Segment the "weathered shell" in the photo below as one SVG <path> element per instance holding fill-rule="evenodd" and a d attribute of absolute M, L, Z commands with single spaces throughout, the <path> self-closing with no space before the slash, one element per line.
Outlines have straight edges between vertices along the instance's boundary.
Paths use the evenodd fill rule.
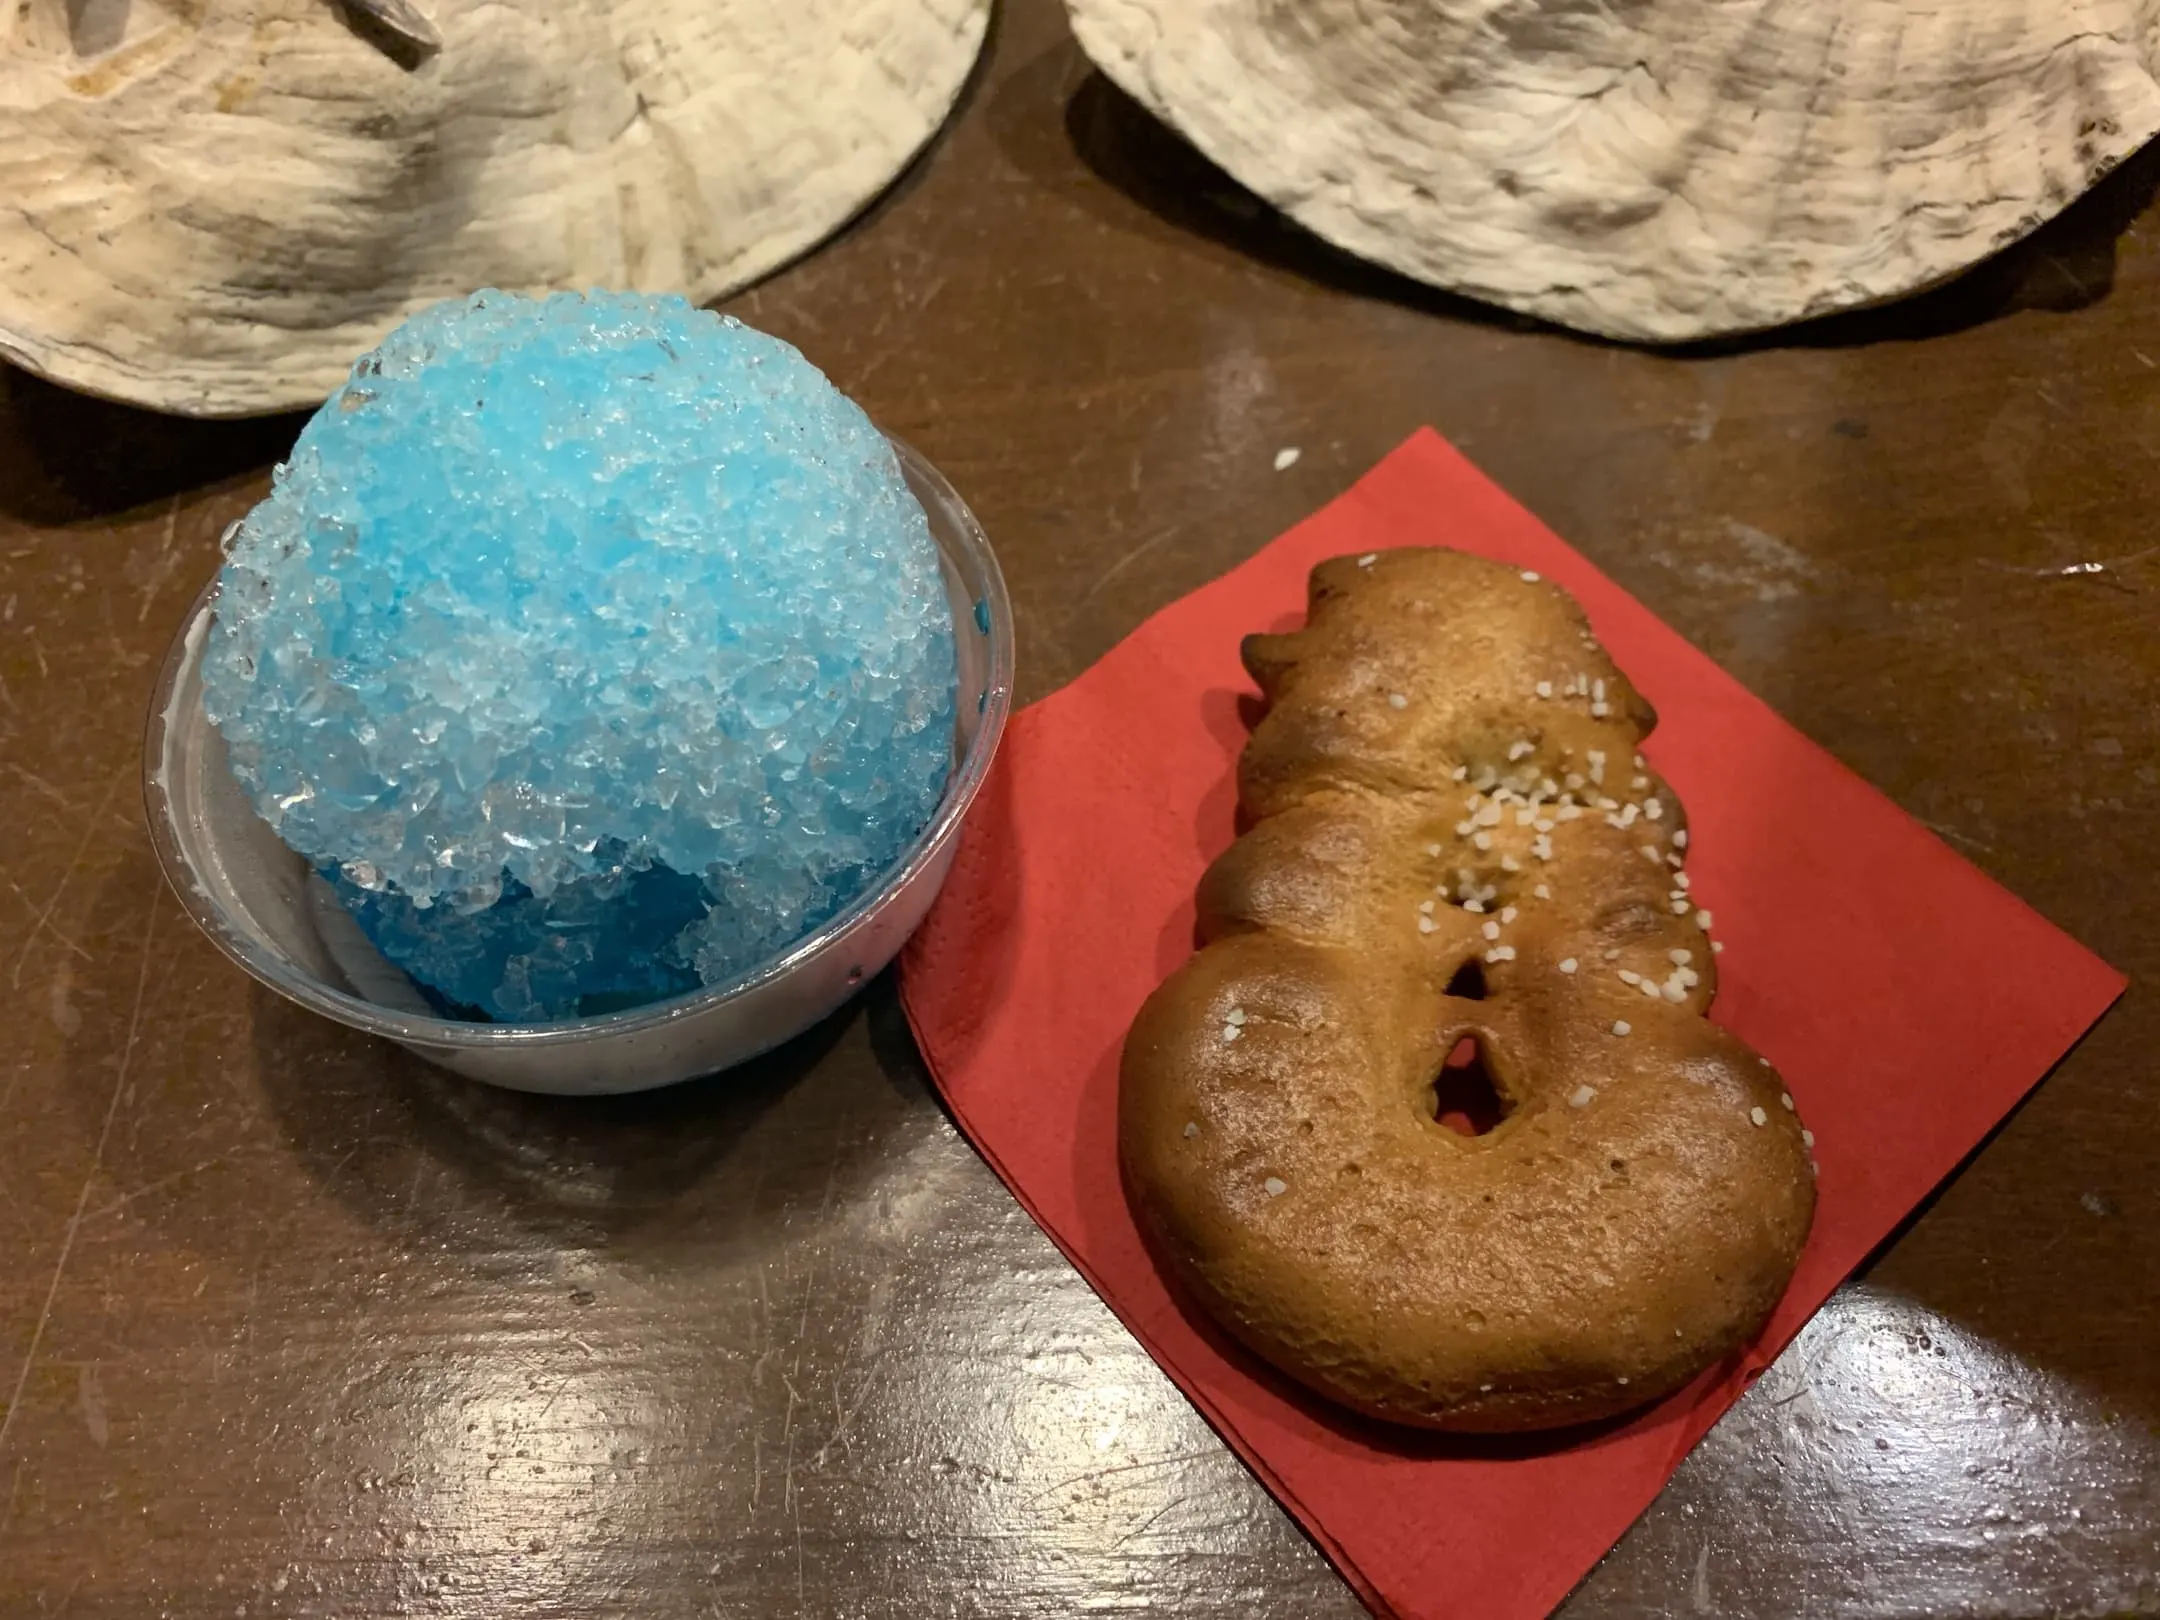
<path fill-rule="evenodd" d="M 1079 43 L 1109 77 L 1247 187 L 1337 246 L 1437 286 L 1586 331 L 1629 340 L 1674 341 L 1760 329 L 1901 296 L 1945 279 L 2038 226 L 2160 129 L 2160 90 L 2154 79 L 2160 0 L 1336 0 L 1068 0 Z"/>
<path fill-rule="evenodd" d="M 936 130 L 958 95 L 984 39 L 990 0 L 423 0 L 388 10 L 311 0 L 8 0 L 0 6 L 0 355 L 69 386 L 162 410 L 205 416 L 244 415 L 319 403 L 357 355 L 414 308 L 488 284 L 521 290 L 608 285 L 715 298 L 810 248 L 874 198 Z"/>

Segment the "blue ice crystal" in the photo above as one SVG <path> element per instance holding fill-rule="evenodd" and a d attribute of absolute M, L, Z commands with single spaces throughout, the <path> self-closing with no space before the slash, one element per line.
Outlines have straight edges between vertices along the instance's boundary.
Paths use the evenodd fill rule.
<path fill-rule="evenodd" d="M 766 959 L 849 904 L 900 856 L 935 811 L 953 761 L 954 629 L 927 520 L 869 419 L 789 345 L 676 299 L 593 293 L 534 299 L 491 291 L 425 311 L 392 333 L 309 422 L 265 499 L 228 536 L 215 624 L 204 659 L 205 707 L 254 806 L 286 843 L 326 873 L 377 947 L 449 1007 L 516 1022 L 609 1010 L 719 981 Z"/>

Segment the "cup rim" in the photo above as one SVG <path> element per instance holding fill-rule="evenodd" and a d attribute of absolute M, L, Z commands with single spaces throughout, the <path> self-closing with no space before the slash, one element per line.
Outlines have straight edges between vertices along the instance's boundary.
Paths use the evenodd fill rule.
<path fill-rule="evenodd" d="M 619 1012 L 530 1023 L 481 1023 L 394 1010 L 330 986 L 236 927 L 200 884 L 176 830 L 175 804 L 164 766 L 175 720 L 171 708 L 182 679 L 201 654 L 201 633 L 215 604 L 220 584 L 215 576 L 196 596 L 167 653 L 152 694 L 145 734 L 142 786 L 151 841 L 166 882 L 194 922 L 226 956 L 264 986 L 345 1026 L 396 1041 L 461 1051 L 556 1047 L 639 1035 L 748 997 L 847 942 L 951 844 L 991 767 L 1010 710 L 1016 650 L 1009 596 L 995 554 L 971 509 L 931 462 L 898 436 L 885 433 L 904 472 L 950 512 L 951 545 L 933 520 L 931 534 L 941 553 L 950 550 L 982 576 L 976 626 L 988 637 L 990 658 L 977 730 L 950 776 L 931 818 L 894 863 L 848 905 L 779 953 L 724 981 Z M 956 638 L 970 627 L 955 622 Z"/>

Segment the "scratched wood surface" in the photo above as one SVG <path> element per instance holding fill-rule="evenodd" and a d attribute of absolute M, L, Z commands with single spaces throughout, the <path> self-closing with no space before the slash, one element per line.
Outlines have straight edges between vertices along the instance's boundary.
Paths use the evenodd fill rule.
<path fill-rule="evenodd" d="M 1355 1600 L 1035 1231 L 938 1111 L 886 986 L 755 1070 L 630 1102 L 574 1106 L 483 1093 L 257 994 L 192 931 L 157 879 L 138 810 L 139 725 L 156 658 L 296 422 L 194 427 L 109 408 L 0 372 L 0 982 L 12 1011 L 0 1052 L 0 1615 L 1063 1616 L 1112 1608 L 1218 1617 L 1352 1616 Z M 1275 223 L 1089 74 L 1048 0 L 1015 0 L 950 137 L 847 237 L 734 306 L 795 342 L 950 474 L 983 516 L 1012 579 L 1028 697 L 1066 681 L 1150 611 L 1246 556 L 1424 422 L 1434 423 L 1627 587 L 1990 872 L 2140 979 L 2160 966 L 2159 551 L 2149 512 L 2160 441 L 2160 271 L 2144 220 L 2159 169 L 2141 159 L 2028 248 L 1919 304 L 1762 344 L 1676 357 L 1601 347 L 1494 319 L 1338 260 Z M 1569 1603 L 1575 1615 L 2055 1615 L 2160 1610 L 2159 1016 L 2140 986 L 1693 1455 L 1660 1501 Z"/>

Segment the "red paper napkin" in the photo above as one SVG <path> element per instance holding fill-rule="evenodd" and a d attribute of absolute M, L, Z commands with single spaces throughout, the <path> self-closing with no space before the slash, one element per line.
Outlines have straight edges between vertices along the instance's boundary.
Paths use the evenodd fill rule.
<path fill-rule="evenodd" d="M 1378 1612 L 1402 1616 L 1536 1616 L 1554 1607 L 1646 1507 L 1688 1451 L 1839 1283 L 2020 1099 L 2123 989 L 2122 977 L 1970 865 L 1794 729 L 1526 513 L 1436 434 L 1422 430 L 1344 495 L 1225 577 L 1159 613 L 1072 685 L 1016 716 L 939 902 L 905 954 L 901 993 L 920 1046 L 961 1127 L 1090 1283 Z M 1152 1265 L 1123 1200 L 1114 1147 L 1116 1068 L 1124 1031 L 1143 997 L 1190 952 L 1195 880 L 1233 836 L 1233 763 L 1242 743 L 1240 636 L 1300 621 L 1308 568 L 1328 556 L 1423 543 L 1452 546 L 1538 570 L 1575 593 L 1612 655 L 1662 716 L 1645 750 L 1688 805 L 1692 886 L 1725 943 L 1715 1017 L 1776 1063 L 1817 1138 L 1820 1201 L 1812 1235 L 1788 1294 L 1753 1351 L 1622 1427 L 1572 1443 L 1481 1444 L 1387 1431 L 1314 1403 L 1180 1307 Z"/>

